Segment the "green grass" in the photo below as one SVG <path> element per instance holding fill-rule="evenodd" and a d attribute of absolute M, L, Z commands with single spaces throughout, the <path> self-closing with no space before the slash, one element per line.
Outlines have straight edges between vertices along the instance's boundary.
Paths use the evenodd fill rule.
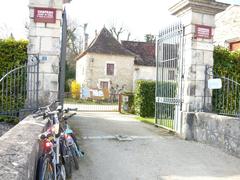
<path fill-rule="evenodd" d="M 159 125 L 167 127 L 171 129 L 174 127 L 174 121 L 170 119 L 163 119 L 159 122 L 161 123 L 158 123 Z M 136 120 L 138 120 L 145 123 L 151 124 L 155 124 L 155 118 L 151 117 L 136 117 Z"/>
<path fill-rule="evenodd" d="M 173 129 L 174 127 L 174 121 L 170 119 L 160 119 L 162 120 L 158 120 L 158 124 L 162 126 L 164 126 L 168 128 Z"/>
<path fill-rule="evenodd" d="M 155 124 L 155 118 L 151 117 L 136 117 L 136 119 L 142 122 L 150 124 Z"/>

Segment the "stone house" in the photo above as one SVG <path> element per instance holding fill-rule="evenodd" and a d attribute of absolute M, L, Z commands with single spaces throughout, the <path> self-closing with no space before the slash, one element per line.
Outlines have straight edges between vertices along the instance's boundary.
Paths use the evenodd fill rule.
<path fill-rule="evenodd" d="M 76 81 L 80 83 L 82 87 L 87 87 L 91 89 L 101 89 L 105 88 L 109 89 L 112 87 L 117 87 L 126 91 L 133 91 L 135 87 L 135 83 L 137 79 L 151 80 L 155 80 L 155 44 L 153 43 L 140 42 L 126 41 L 118 42 L 106 28 L 104 27 L 96 38 L 92 42 L 86 50 L 81 54 L 77 57 L 76 68 Z"/>
<path fill-rule="evenodd" d="M 240 49 L 240 5 L 231 5 L 224 11 L 216 15 L 215 19 L 216 29 L 215 27 L 214 44 L 216 45 L 220 45 L 228 48 L 231 50 L 235 50 Z"/>
<path fill-rule="evenodd" d="M 82 87 L 84 86 L 93 89 L 102 89 L 104 88 L 109 89 L 112 87 L 117 87 L 121 89 L 123 88 L 128 91 L 132 91 L 132 84 L 134 64 L 134 54 L 129 51 L 122 46 L 112 35 L 108 30 L 104 27 L 96 38 L 92 42 L 86 50 L 81 54 L 77 57 L 76 68 L 76 81 L 80 83 Z"/>

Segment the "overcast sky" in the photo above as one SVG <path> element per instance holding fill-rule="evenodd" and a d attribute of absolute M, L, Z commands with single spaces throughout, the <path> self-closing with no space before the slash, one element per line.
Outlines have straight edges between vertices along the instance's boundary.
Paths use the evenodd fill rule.
<path fill-rule="evenodd" d="M 168 8 L 175 0 L 103 0 L 73 0 L 70 4 L 66 5 L 67 13 L 70 18 L 75 20 L 79 24 L 89 23 L 87 30 L 90 35 L 90 37 L 94 35 L 95 29 L 100 30 L 104 25 L 108 28 L 111 24 L 115 24 L 117 26 L 123 26 L 127 31 L 131 32 L 131 40 L 143 40 L 144 34 L 150 33 L 155 35 L 163 25 L 164 26 L 171 22 L 175 21 L 175 18 L 169 15 Z M 24 28 L 25 23 L 28 21 L 29 12 L 28 11 L 28 4 L 29 0 L 7 0 L 2 2 L 1 1 L 0 12 L 0 38 L 8 36 L 12 32 L 15 38 L 19 39 L 22 38 L 27 39 L 27 34 Z M 240 4 L 240 0 L 217 0 L 226 3 Z M 123 34 L 122 39 L 126 38 L 126 34 Z"/>

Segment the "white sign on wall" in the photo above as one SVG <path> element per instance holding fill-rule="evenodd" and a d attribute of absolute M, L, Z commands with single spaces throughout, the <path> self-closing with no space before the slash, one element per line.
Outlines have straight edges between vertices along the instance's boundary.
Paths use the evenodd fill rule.
<path fill-rule="evenodd" d="M 222 87 L 222 80 L 219 78 L 215 78 L 217 79 L 209 79 L 208 82 L 208 88 L 211 89 L 221 89 Z"/>

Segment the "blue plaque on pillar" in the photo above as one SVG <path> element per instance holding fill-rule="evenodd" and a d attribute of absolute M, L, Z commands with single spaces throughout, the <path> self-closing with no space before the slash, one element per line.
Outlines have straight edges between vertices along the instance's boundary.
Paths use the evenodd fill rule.
<path fill-rule="evenodd" d="M 44 62 L 48 60 L 48 57 L 43 55 L 41 56 L 39 56 L 39 60 L 42 62 Z"/>

